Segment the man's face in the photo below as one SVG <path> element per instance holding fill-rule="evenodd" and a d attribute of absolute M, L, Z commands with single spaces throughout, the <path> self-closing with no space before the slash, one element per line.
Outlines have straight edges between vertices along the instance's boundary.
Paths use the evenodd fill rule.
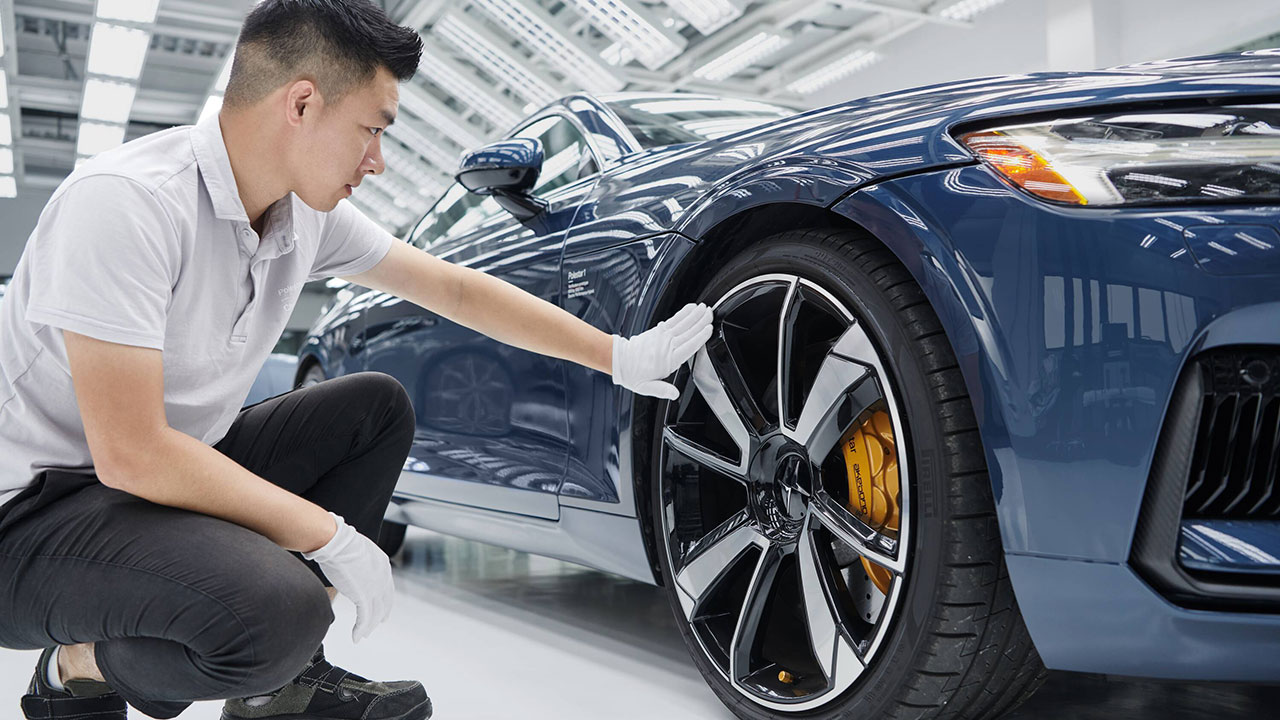
<path fill-rule="evenodd" d="M 395 118 L 398 106 L 398 84 L 394 76 L 384 68 L 379 68 L 373 80 L 352 89 L 335 104 L 322 103 L 306 112 L 313 112 L 312 117 L 304 119 L 293 155 L 294 193 L 310 207 L 323 213 L 332 210 L 342 199 L 350 196 L 366 175 L 382 173 L 385 166 L 381 151 L 382 134 Z"/>

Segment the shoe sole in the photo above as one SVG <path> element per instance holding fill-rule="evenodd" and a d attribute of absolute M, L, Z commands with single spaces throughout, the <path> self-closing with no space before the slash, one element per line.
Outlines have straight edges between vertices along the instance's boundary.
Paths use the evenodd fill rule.
<path fill-rule="evenodd" d="M 421 703 L 413 707 L 401 714 L 393 717 L 384 718 L 379 720 L 429 720 L 433 711 L 430 699 L 426 699 Z M 280 715 L 263 716 L 260 720 L 332 720 L 331 717 L 307 714 L 284 714 Z M 221 714 L 221 720 L 250 720 L 239 716 L 230 715 L 224 710 Z"/>

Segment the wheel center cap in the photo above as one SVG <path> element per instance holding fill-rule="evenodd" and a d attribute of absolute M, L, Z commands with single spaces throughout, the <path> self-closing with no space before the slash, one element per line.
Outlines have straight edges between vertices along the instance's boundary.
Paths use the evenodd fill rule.
<path fill-rule="evenodd" d="M 793 541 L 800 533 L 812 488 L 813 468 L 803 447 L 779 433 L 766 438 L 753 457 L 748 471 L 751 506 L 756 518 L 766 535 L 776 540 Z"/>

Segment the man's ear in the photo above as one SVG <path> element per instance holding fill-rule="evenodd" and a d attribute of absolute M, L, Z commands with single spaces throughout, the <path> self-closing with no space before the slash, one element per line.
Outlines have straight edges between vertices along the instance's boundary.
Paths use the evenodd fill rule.
<path fill-rule="evenodd" d="M 324 103 L 313 81 L 304 79 L 296 81 L 290 85 L 286 94 L 286 118 L 289 124 L 295 126 L 300 124 L 305 114 L 309 112 L 314 114 Z"/>

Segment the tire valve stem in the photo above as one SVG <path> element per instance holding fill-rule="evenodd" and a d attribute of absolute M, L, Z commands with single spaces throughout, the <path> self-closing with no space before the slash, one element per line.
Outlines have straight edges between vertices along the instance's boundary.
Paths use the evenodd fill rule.
<path fill-rule="evenodd" d="M 789 685 L 795 683 L 795 677 L 789 672 L 785 670 L 780 670 L 778 674 L 778 680 L 783 683 Z"/>

